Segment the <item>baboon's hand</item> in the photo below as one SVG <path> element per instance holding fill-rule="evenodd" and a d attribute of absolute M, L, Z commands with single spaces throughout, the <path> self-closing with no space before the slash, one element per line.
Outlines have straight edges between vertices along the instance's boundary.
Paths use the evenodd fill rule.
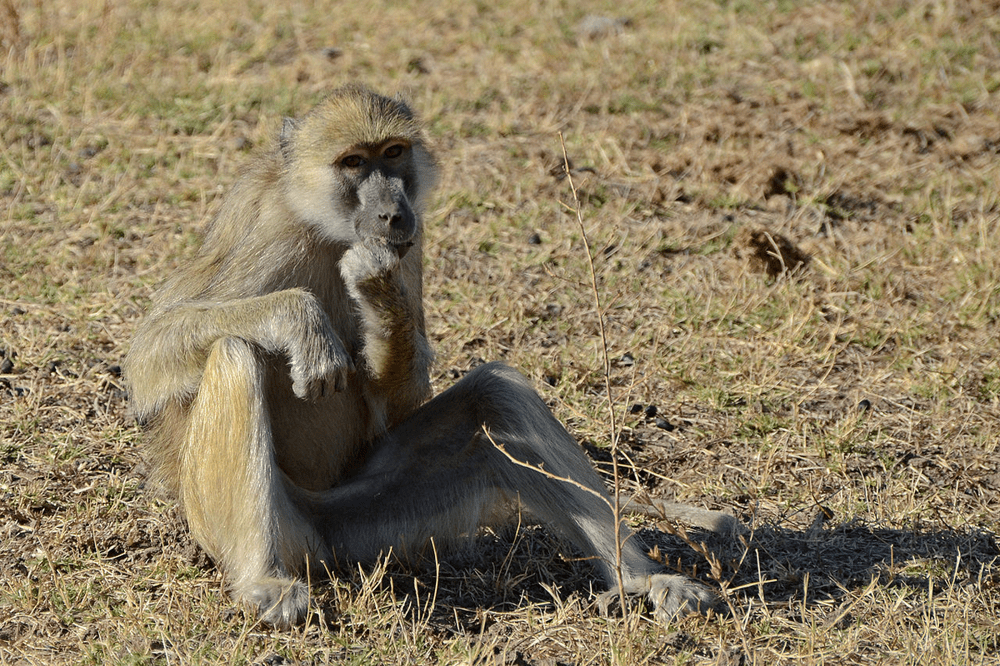
<path fill-rule="evenodd" d="M 624 594 L 645 594 L 654 607 L 654 616 L 661 622 L 665 624 L 678 617 L 694 613 L 706 613 L 709 608 L 714 608 L 718 602 L 718 597 L 711 589 L 685 576 L 664 573 L 631 579 L 625 583 Z M 606 613 L 610 602 L 615 598 L 621 596 L 621 592 L 617 586 L 598 597 L 598 603 L 602 611 Z"/>
<path fill-rule="evenodd" d="M 340 268 L 341 274 L 352 296 L 357 297 L 358 287 L 372 279 L 386 276 L 392 272 L 398 267 L 400 260 L 400 253 L 396 247 L 381 239 L 367 239 L 351 246 L 344 254 L 340 262 Z"/>
<path fill-rule="evenodd" d="M 334 392 L 343 391 L 347 386 L 348 374 L 355 371 L 353 361 L 316 300 L 310 297 L 306 302 L 305 325 L 300 329 L 302 334 L 289 345 L 290 372 L 293 383 L 293 392 L 299 398 L 312 401 Z"/>
<path fill-rule="evenodd" d="M 310 341 L 309 347 L 316 347 L 308 352 L 292 356 L 291 373 L 294 394 L 301 399 L 313 401 L 331 393 L 343 391 L 347 386 L 348 374 L 354 372 L 353 362 L 340 341 L 335 336 L 324 340 Z"/>

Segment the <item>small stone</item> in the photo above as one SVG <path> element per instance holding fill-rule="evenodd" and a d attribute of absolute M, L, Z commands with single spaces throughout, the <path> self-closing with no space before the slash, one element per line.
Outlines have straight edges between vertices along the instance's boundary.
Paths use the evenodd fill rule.
<path fill-rule="evenodd" d="M 676 428 L 673 424 L 666 420 L 662 418 L 656 418 L 655 422 L 655 426 L 668 432 L 672 432 Z"/>

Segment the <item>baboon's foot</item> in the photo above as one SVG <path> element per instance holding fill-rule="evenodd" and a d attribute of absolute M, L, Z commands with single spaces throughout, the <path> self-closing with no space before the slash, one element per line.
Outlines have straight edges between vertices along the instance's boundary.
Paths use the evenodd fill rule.
<path fill-rule="evenodd" d="M 287 628 L 303 622 L 308 611 L 309 591 L 305 584 L 296 579 L 275 577 L 256 580 L 242 588 L 240 596 L 259 609 L 259 617 L 264 622 L 279 628 Z"/>
<path fill-rule="evenodd" d="M 714 608 L 718 602 L 718 597 L 710 588 L 685 576 L 664 573 L 635 578 L 625 582 L 625 594 L 645 594 L 653 606 L 656 619 L 665 624 L 682 616 L 695 613 L 706 613 L 709 608 Z M 621 595 L 621 591 L 616 586 L 598 597 L 598 605 L 605 614 L 610 602 Z"/>

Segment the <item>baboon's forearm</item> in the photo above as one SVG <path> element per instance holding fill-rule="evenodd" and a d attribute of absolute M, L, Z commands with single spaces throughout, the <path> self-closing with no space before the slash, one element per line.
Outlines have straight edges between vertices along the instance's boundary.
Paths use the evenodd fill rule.
<path fill-rule="evenodd" d="M 252 297 L 221 302 L 200 301 L 174 304 L 152 315 L 138 332 L 127 357 L 125 371 L 132 390 L 133 406 L 140 415 L 155 412 L 169 399 L 179 398 L 183 400 L 193 394 L 199 384 L 209 349 L 214 342 L 225 337 L 236 337 L 247 341 L 269 352 L 287 350 L 294 342 L 293 327 L 300 327 L 305 330 L 331 328 L 315 298 L 302 289 L 290 289 Z"/>
<path fill-rule="evenodd" d="M 421 325 L 423 318 L 419 303 L 409 297 L 401 281 L 390 276 L 369 279 L 358 287 L 364 301 L 361 305 L 364 336 L 363 354 L 366 367 L 373 381 L 390 395 L 407 404 L 396 406 L 407 411 L 419 405 L 430 394 L 429 369 L 433 356 Z"/>

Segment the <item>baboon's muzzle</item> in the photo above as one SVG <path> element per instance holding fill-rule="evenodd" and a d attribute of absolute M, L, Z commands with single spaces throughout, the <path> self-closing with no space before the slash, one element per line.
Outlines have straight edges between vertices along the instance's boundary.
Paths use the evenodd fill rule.
<path fill-rule="evenodd" d="M 360 206 L 355 222 L 355 230 L 361 240 L 381 240 L 395 247 L 401 258 L 413 246 L 416 229 L 416 218 L 408 201 L 402 179 L 388 176 L 376 170 L 358 188 Z"/>

